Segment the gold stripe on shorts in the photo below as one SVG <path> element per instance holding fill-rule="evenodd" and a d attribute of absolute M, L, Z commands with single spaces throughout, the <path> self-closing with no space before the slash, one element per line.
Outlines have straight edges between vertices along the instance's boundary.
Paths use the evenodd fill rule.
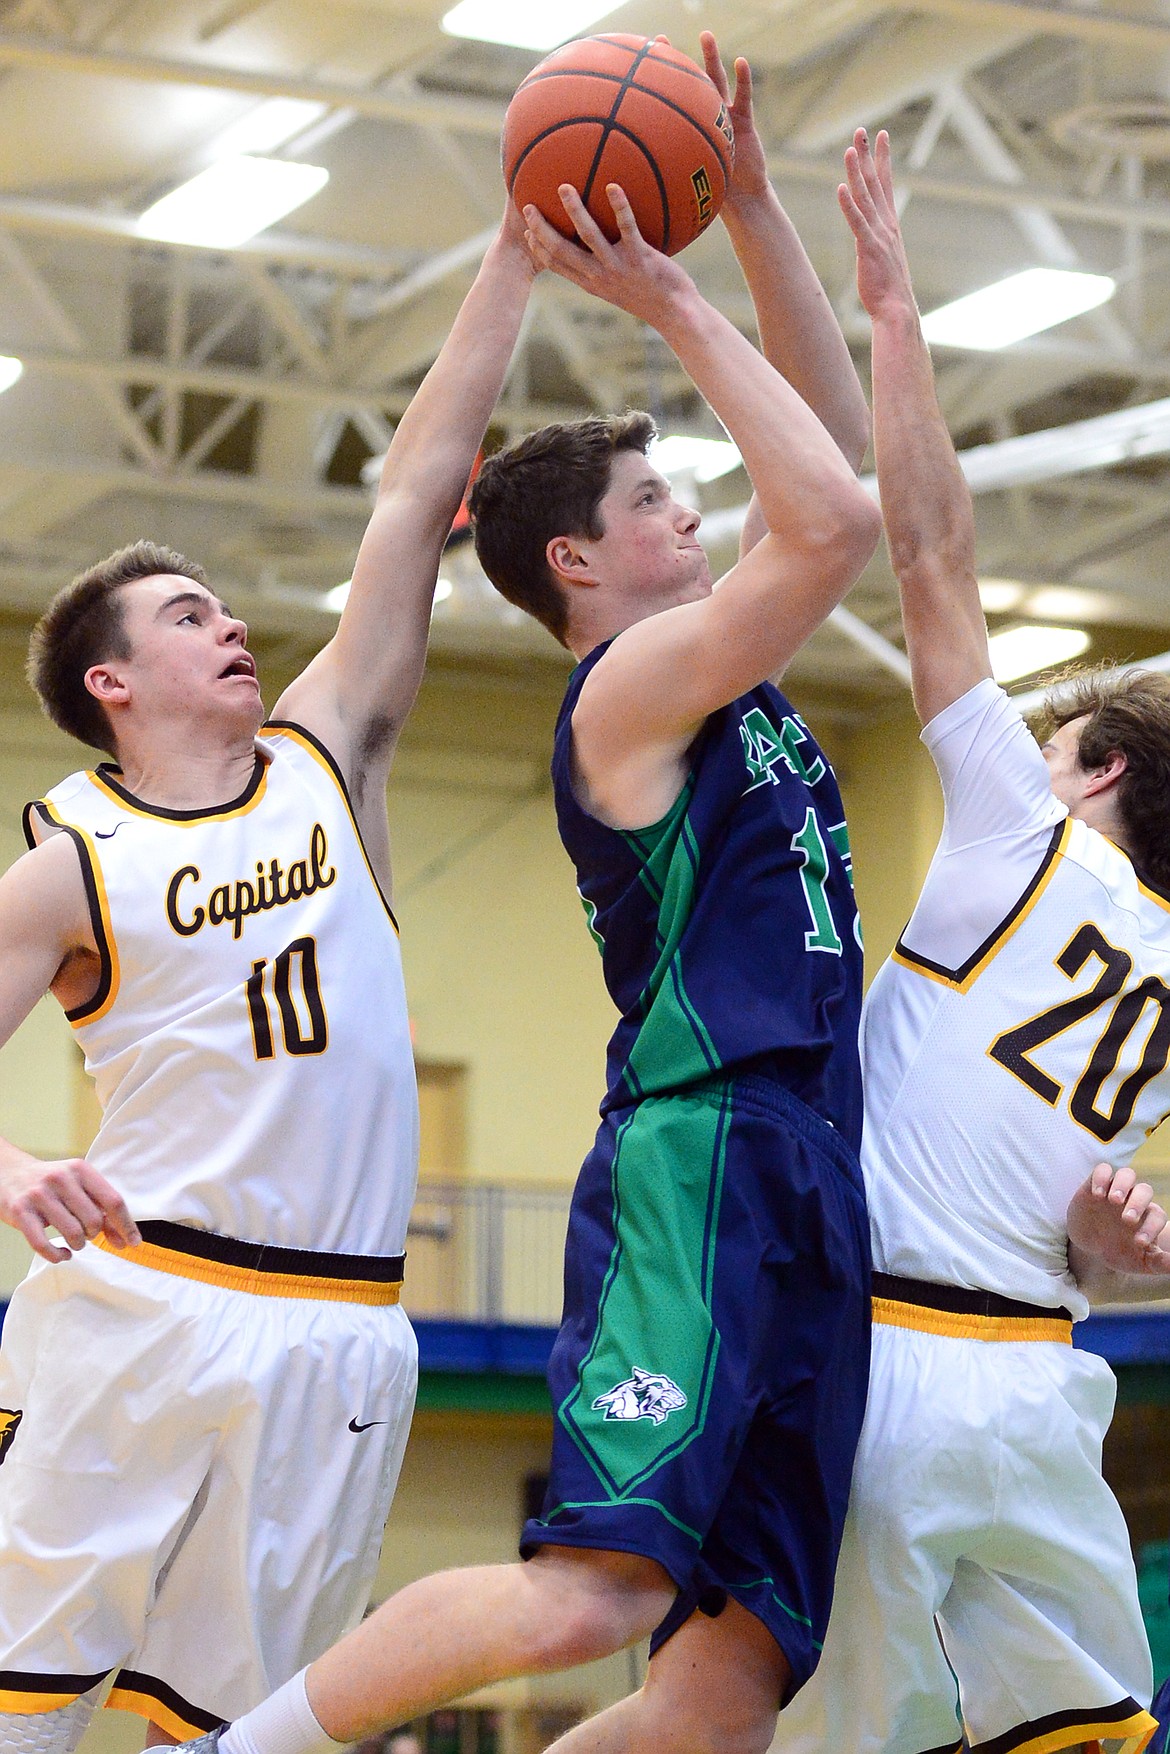
<path fill-rule="evenodd" d="M 205 1284 L 261 1296 L 344 1302 L 375 1306 L 397 1305 L 401 1297 L 402 1280 L 343 1278 L 308 1273 L 269 1271 L 252 1266 L 242 1266 L 187 1252 L 178 1247 L 164 1247 L 146 1240 L 134 1247 L 117 1248 L 102 1234 L 92 1240 L 95 1247 L 129 1262 Z"/>
<path fill-rule="evenodd" d="M 56 1693 L 43 1691 L 27 1692 L 6 1688 L 0 1688 L 0 1713 L 28 1715 L 47 1714 L 74 1704 L 82 1695 L 75 1690 Z"/>
<path fill-rule="evenodd" d="M 1054 1341 L 1071 1344 L 1072 1324 L 1066 1320 L 1042 1317 L 987 1316 L 936 1309 L 916 1304 L 875 1297 L 872 1303 L 873 1322 L 944 1336 L 989 1341 Z"/>
<path fill-rule="evenodd" d="M 116 1684 L 109 1693 L 104 1704 L 106 1710 L 119 1710 L 140 1716 L 184 1742 L 196 1739 L 206 1733 L 206 1723 L 189 1720 L 152 1694 Z"/>
<path fill-rule="evenodd" d="M 1004 1342 L 1043 1341 L 1071 1344 L 1072 1318 L 1067 1309 L 1036 1306 L 997 1293 L 927 1281 L 875 1270 L 873 1274 L 873 1321 L 945 1337 Z"/>
<path fill-rule="evenodd" d="M 1134 1707 L 1126 1716 L 1103 1717 L 1091 1709 L 1063 1711 L 1034 1723 L 1020 1726 L 1016 1740 L 1011 1733 L 997 1737 L 990 1743 L 971 1743 L 971 1754 L 994 1748 L 996 1754 L 1062 1754 L 1085 1747 L 1098 1748 L 1106 1742 L 1118 1744 L 1118 1754 L 1141 1754 L 1159 1726 L 1150 1713 L 1136 1706 L 1136 1702 L 1129 1700 L 1123 1703 Z"/>

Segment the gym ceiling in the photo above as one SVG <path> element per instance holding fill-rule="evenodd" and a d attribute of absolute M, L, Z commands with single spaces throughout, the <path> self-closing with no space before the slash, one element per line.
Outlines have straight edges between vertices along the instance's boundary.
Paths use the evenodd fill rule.
<path fill-rule="evenodd" d="M 346 579 L 369 506 L 368 470 L 441 342 L 502 207 L 497 138 L 508 95 L 541 54 L 445 35 L 436 0 L 0 0 L 0 354 L 21 359 L 24 374 L 0 399 L 0 614 L 22 621 L 73 571 L 123 541 L 150 533 L 194 555 L 262 638 L 293 656 L 326 638 L 334 619 L 325 594 Z M 1161 411 L 1105 426 L 1103 446 L 1064 434 L 1021 447 L 1008 442 L 1170 398 L 1170 6 L 1154 0 L 745 0 L 631 0 L 588 28 L 665 34 L 693 54 L 704 25 L 756 69 L 759 117 L 775 177 L 866 373 L 867 326 L 852 289 L 852 247 L 834 202 L 842 149 L 856 123 L 892 131 L 908 245 L 925 311 L 1026 267 L 1057 266 L 1113 275 L 1117 294 L 1097 310 L 999 352 L 936 350 L 943 406 L 959 447 L 975 451 L 980 577 L 1011 583 L 992 622 L 1047 621 L 1088 629 L 1096 652 L 1143 656 L 1170 647 L 1170 422 Z M 670 432 L 717 436 L 664 347 L 632 321 L 551 280 L 540 282 L 497 418 L 497 437 L 550 420 L 641 404 Z M 329 171 L 325 188 L 284 219 L 233 250 L 162 244 L 140 235 L 138 219 L 151 203 L 243 142 Z M 852 716 L 900 695 L 896 593 L 880 555 L 848 602 L 859 622 L 824 629 L 793 672 Z M 551 641 L 489 593 L 464 546 L 449 553 L 433 644 L 454 661 L 560 663 Z M 682 258 L 708 297 L 748 328 L 751 309 L 718 226 Z M 719 566 L 729 560 L 746 482 L 738 470 L 698 489 Z"/>

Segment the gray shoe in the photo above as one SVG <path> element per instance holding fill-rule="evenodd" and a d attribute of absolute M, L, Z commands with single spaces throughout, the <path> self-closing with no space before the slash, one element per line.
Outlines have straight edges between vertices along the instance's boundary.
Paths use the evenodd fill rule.
<path fill-rule="evenodd" d="M 183 1743 L 175 1750 L 175 1754 L 215 1754 L 219 1747 L 221 1737 L 227 1726 L 222 1726 L 194 1740 Z"/>

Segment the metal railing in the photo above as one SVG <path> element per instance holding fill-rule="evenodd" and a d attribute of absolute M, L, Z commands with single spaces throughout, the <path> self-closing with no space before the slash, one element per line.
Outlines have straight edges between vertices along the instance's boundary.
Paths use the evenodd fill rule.
<path fill-rule="evenodd" d="M 411 1315 L 497 1323 L 556 1325 L 560 1320 L 562 1297 L 562 1260 L 571 1190 L 565 1187 L 421 1181 L 408 1230 L 408 1263 L 402 1303 Z"/>

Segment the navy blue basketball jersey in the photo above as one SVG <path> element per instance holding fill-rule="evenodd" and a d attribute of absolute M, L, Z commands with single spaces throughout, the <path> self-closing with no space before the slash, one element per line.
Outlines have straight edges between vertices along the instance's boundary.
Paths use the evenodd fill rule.
<path fill-rule="evenodd" d="M 595 649 L 573 672 L 557 723 L 552 771 L 560 834 L 573 863 L 591 931 L 601 951 L 606 985 L 621 1015 L 609 1047 L 604 1111 L 729 1071 L 764 1072 L 835 1126 L 854 1149 L 860 1146 L 862 1107 L 857 1037 L 862 989 L 862 956 L 844 811 L 833 771 L 802 720 L 776 688 L 764 683 L 709 717 L 694 744 L 688 778 L 672 809 L 657 824 L 635 831 L 614 830 L 590 815 L 575 797 L 571 775 L 571 717 L 584 681 L 609 644 Z"/>

